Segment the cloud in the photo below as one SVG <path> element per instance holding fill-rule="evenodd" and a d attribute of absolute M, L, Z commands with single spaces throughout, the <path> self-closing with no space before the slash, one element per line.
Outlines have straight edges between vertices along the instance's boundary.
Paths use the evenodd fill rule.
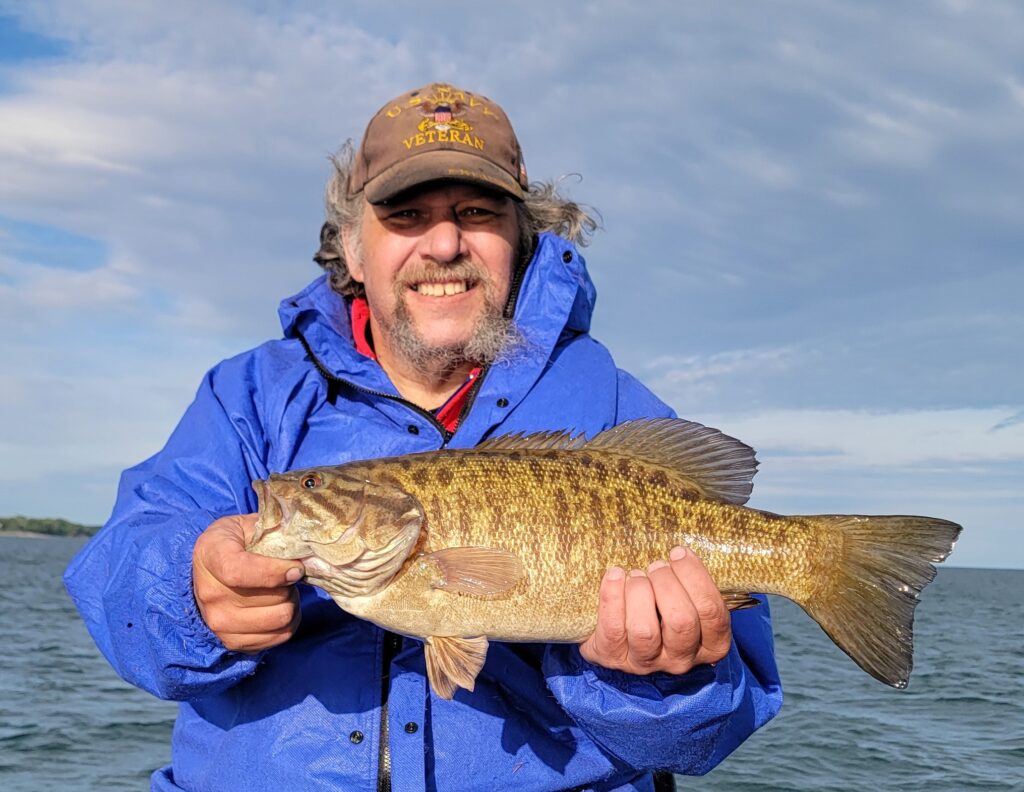
<path fill-rule="evenodd" d="M 793 465 L 798 461 L 832 467 L 893 468 L 970 466 L 976 463 L 1024 462 L 1024 421 L 1017 421 L 997 433 L 990 431 L 994 424 L 1005 423 L 1008 414 L 1014 415 L 1014 407 L 878 412 L 847 410 L 767 410 L 744 414 L 711 414 L 708 420 L 759 449 L 767 456 L 780 455 Z"/>
<path fill-rule="evenodd" d="M 1016 426 L 1024 422 L 1024 410 L 1021 410 L 1013 414 L 1004 418 L 992 426 L 990 431 L 994 432 L 1004 430 Z"/>
<path fill-rule="evenodd" d="M 644 380 L 653 390 L 674 403 L 685 405 L 685 411 L 694 410 L 694 405 L 713 404 L 720 400 L 725 389 L 740 383 L 754 382 L 770 373 L 779 374 L 792 373 L 807 353 L 796 347 L 768 347 L 725 351 L 708 355 L 692 355 L 688 356 L 664 355 L 646 361 Z"/>
<path fill-rule="evenodd" d="M 84 313 L 79 318 L 84 319 L 89 313 L 106 310 L 118 305 L 129 305 L 139 296 L 139 289 L 130 281 L 130 272 L 114 263 L 85 271 L 72 271 L 23 263 L 0 255 L 0 321 L 0 326 L 27 323 L 33 326 L 47 317 L 39 312 L 80 310 Z"/>

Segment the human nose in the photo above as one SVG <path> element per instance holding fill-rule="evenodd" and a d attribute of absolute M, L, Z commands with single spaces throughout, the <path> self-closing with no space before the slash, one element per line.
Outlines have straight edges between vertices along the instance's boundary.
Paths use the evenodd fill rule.
<path fill-rule="evenodd" d="M 467 253 L 465 249 L 465 238 L 457 221 L 453 218 L 445 218 L 437 221 L 430 227 L 424 236 L 422 249 L 425 256 L 441 263 L 453 262 Z"/>

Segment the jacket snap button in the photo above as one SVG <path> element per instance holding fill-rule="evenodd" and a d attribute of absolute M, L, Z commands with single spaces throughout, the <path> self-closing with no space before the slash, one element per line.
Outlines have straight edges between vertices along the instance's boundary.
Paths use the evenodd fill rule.
<path fill-rule="evenodd" d="M 565 251 L 562 256 L 563 262 L 568 263 L 572 262 L 573 254 L 571 251 Z"/>
<path fill-rule="evenodd" d="M 497 400 L 497 406 L 502 408 L 507 407 L 509 403 L 508 399 L 502 397 Z"/>
<path fill-rule="evenodd" d="M 419 435 L 419 428 L 415 425 L 410 424 L 407 428 L 408 432 L 413 435 Z"/>
<path fill-rule="evenodd" d="M 349 736 L 350 741 L 354 744 L 358 744 L 362 742 L 364 738 L 363 732 L 357 730 L 352 732 Z"/>
<path fill-rule="evenodd" d="M 418 725 L 414 722 L 408 722 L 405 726 L 405 731 L 410 734 L 416 733 L 418 729 Z"/>

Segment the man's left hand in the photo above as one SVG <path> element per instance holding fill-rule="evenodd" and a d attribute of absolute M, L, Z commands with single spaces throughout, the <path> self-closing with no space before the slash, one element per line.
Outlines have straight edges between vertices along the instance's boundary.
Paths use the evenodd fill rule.
<path fill-rule="evenodd" d="M 601 666 L 641 675 L 659 671 L 677 674 L 685 673 L 697 665 L 717 662 L 726 656 L 731 644 L 731 625 L 729 613 L 716 585 L 698 556 L 690 550 L 678 547 L 672 550 L 669 561 L 654 561 L 645 571 L 633 570 L 628 573 L 617 567 L 609 569 L 602 580 L 596 630 L 581 646 L 581 653 L 586 660 Z"/>

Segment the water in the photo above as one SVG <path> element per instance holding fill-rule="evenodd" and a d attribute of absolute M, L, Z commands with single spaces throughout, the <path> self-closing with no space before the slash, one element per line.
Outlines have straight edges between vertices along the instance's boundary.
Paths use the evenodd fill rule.
<path fill-rule="evenodd" d="M 68 561 L 84 543 L 82 539 L 0 537 L 0 718 L 0 791 L 25 792 L 32 790 L 146 790 L 151 770 L 168 762 L 170 734 L 177 705 L 160 701 L 120 680 L 98 652 L 59 580 Z"/>
<path fill-rule="evenodd" d="M 727 791 L 926 790 L 930 792 L 1024 789 L 1024 572 L 944 568 L 925 594 L 917 616 L 916 667 L 908 691 L 894 691 L 876 682 L 854 666 L 795 605 L 774 598 L 777 652 L 786 688 L 784 712 L 706 778 L 679 778 L 680 790 Z M 146 790 L 150 771 L 167 763 L 175 705 L 154 699 L 120 681 L 96 650 L 58 581 L 65 565 L 82 544 L 80 539 L 0 537 L 0 788 L 5 792 L 60 790 Z"/>

